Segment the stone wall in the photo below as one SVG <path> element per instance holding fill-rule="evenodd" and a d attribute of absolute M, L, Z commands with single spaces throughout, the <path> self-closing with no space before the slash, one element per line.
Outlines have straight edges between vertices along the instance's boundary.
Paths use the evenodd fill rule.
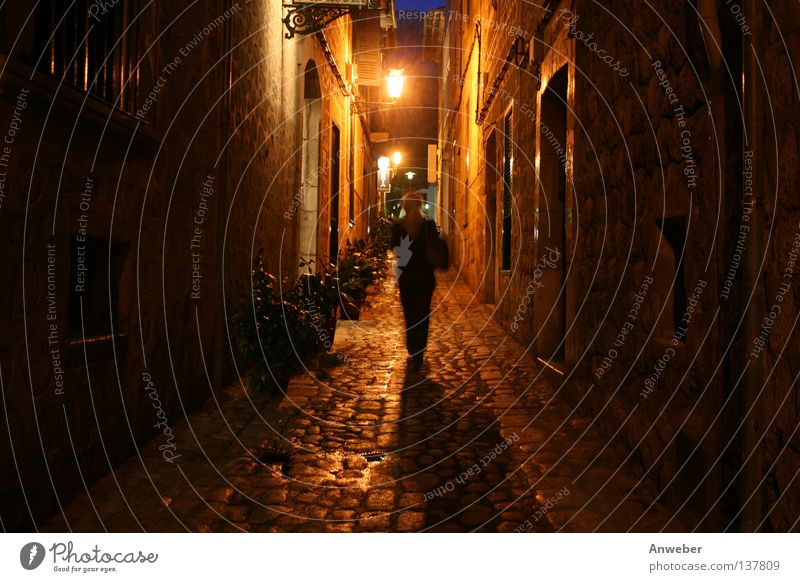
<path fill-rule="evenodd" d="M 715 308 L 719 291 L 718 261 L 714 260 L 715 245 L 719 245 L 720 193 L 716 156 L 725 154 L 725 145 L 714 143 L 705 80 L 708 72 L 697 20 L 656 2 L 652 16 L 641 12 L 621 23 L 612 12 L 582 2 L 573 13 L 576 45 L 575 109 L 582 131 L 575 130 L 574 170 L 578 228 L 572 249 L 573 297 L 585 304 L 575 308 L 575 325 L 568 352 L 578 365 L 574 372 L 581 397 L 589 389 L 592 410 L 603 413 L 607 429 L 622 426 L 624 438 L 675 508 L 683 508 L 700 527 L 718 527 L 722 484 L 718 477 L 727 429 L 716 416 L 724 403 L 722 381 L 715 368 L 722 356 L 721 335 Z M 618 72 L 601 58 L 582 39 L 592 33 L 622 67 Z M 677 238 L 670 242 L 668 221 L 672 221 Z M 568 28 L 568 19 L 560 16 L 556 25 Z M 683 273 L 674 268 L 682 260 Z"/>
<path fill-rule="evenodd" d="M 796 87 L 790 69 L 797 49 L 797 16 L 766 10 L 748 26 L 756 32 L 756 49 L 771 73 L 755 122 L 757 151 L 752 169 L 761 208 L 752 215 L 754 229 L 745 246 L 765 257 L 763 277 L 736 263 L 739 228 L 748 215 L 743 171 L 749 168 L 742 137 L 746 120 L 740 110 L 743 26 L 739 7 L 720 7 L 721 55 L 706 52 L 702 24 L 690 5 L 678 11 L 670 2 L 654 2 L 647 8 L 622 0 L 609 7 L 592 2 L 553 3 L 550 19 L 535 9 L 515 11 L 516 3 L 480 3 L 482 70 L 489 72 L 483 86 L 471 62 L 461 89 L 450 82 L 450 118 L 463 120 L 441 139 L 456 167 L 467 151 L 480 167 L 472 173 L 459 169 L 449 187 L 469 179 L 473 203 L 468 208 L 455 196 L 457 211 L 477 216 L 490 184 L 502 171 L 503 119 L 512 101 L 514 159 L 512 270 L 489 272 L 485 224 L 469 221 L 456 259 L 481 300 L 492 297 L 485 283 L 495 277 L 496 319 L 543 358 L 557 362 L 566 374 L 562 389 L 611 434 L 619 435 L 689 528 L 788 529 L 795 499 L 797 397 L 791 390 L 796 347 L 791 338 L 796 312 L 796 288 L 781 292 L 788 255 L 798 228 L 797 206 L 791 193 L 796 171 Z M 481 126 L 475 124 L 473 93 L 484 103 L 515 34 L 532 41 L 536 29 L 542 44 L 524 70 L 511 65 Z M 760 326 L 779 294 L 782 305 L 763 352 L 752 365 L 748 382 L 738 382 Z M 451 63 L 469 59 L 474 27 L 451 26 Z M 544 158 L 557 147 L 563 148 L 563 216 L 553 212 L 556 168 Z M 501 253 L 502 183 L 495 182 L 494 251 Z M 562 104 L 546 88 L 559 86 L 558 70 L 566 70 Z M 556 244 L 564 254 L 564 279 L 551 264 Z M 497 166 L 495 175 L 483 168 L 487 159 Z M 559 105 L 564 108 L 560 122 L 552 116 Z M 495 152 L 485 151 L 493 133 Z M 463 3 L 451 2 L 451 10 L 463 10 Z M 756 412 L 740 422 L 752 405 Z M 752 463 L 742 466 L 753 449 Z M 735 275 L 725 283 L 733 264 Z"/>
<path fill-rule="evenodd" d="M 2 77 L 1 124 L 14 122 L 15 141 L 8 160 L 0 216 L 0 254 L 6 267 L 0 275 L 0 285 L 11 299 L 0 306 L 0 359 L 4 410 L 10 429 L 1 436 L 0 518 L 3 529 L 31 529 L 35 523 L 152 438 L 163 439 L 165 462 L 180 463 L 180 454 L 171 443 L 171 424 L 241 374 L 243 365 L 229 340 L 231 310 L 249 293 L 252 258 L 260 252 L 267 268 L 279 277 L 295 278 L 298 268 L 298 203 L 303 195 L 301 181 L 304 75 L 308 61 L 316 62 L 322 93 L 321 142 L 318 238 L 322 259 L 328 259 L 332 123 L 341 129 L 339 242 L 367 237 L 367 207 L 375 201 L 375 185 L 368 176 L 375 161 L 367 137 L 316 36 L 284 40 L 282 4 L 269 1 L 204 0 L 191 7 L 165 5 L 143 11 L 135 39 L 142 57 L 138 72 L 138 102 L 126 114 L 44 73 L 33 74 L 35 31 L 22 25 L 28 15 L 23 7 L 8 8 L 0 36 L 12 54 Z M 80 329 L 80 310 L 70 277 L 80 258 L 70 240 L 76 233 L 97 239 L 97 285 L 82 296 L 89 323 L 116 305 L 112 330 Z M 335 64 L 350 92 L 348 73 L 352 52 L 352 23 L 345 17 L 325 32 Z M 354 196 L 353 227 L 349 226 L 351 182 Z"/>
<path fill-rule="evenodd" d="M 5 266 L 0 281 L 8 300 L 0 307 L 0 352 L 4 415 L 10 426 L 0 437 L 0 515 L 4 529 L 29 529 L 90 482 L 111 469 L 143 443 L 155 437 L 164 440 L 166 462 L 180 462 L 180 452 L 170 448 L 169 430 L 176 420 L 235 377 L 225 310 L 246 294 L 253 249 L 263 248 L 267 265 L 277 273 L 279 264 L 296 265 L 294 223 L 274 228 L 297 188 L 297 43 L 284 43 L 280 3 L 204 0 L 189 10 L 167 4 L 145 11 L 140 21 L 139 105 L 158 84 L 157 97 L 139 117 L 117 112 L 97 99 L 63 85 L 43 73 L 31 74 L 34 31 L 24 28 L 25 7 L 8 8 L 3 29 L 12 54 L 4 71 L 0 118 L 5 131 L 22 94 L 26 104 L 14 142 L 0 215 L 0 255 Z M 101 241 L 98 253 L 108 253 L 110 239 L 114 275 L 119 281 L 113 339 L 81 342 L 80 305 L 70 298 L 70 269 L 77 264 L 77 248 L 71 248 L 71 236 L 84 233 Z M 100 287 L 83 295 L 85 312 L 108 313 L 107 254 L 98 254 L 95 273 Z M 236 48 L 227 60 L 224 49 L 229 43 Z"/>
<path fill-rule="evenodd" d="M 800 98 L 797 63 L 800 58 L 800 15 L 785 3 L 772 2 L 758 11 L 754 39 L 766 78 L 762 91 L 760 124 L 762 133 L 755 136 L 757 150 L 753 160 L 755 189 L 762 206 L 760 236 L 753 238 L 758 262 L 764 257 L 764 272 L 759 278 L 762 285 L 760 300 L 756 303 L 757 323 L 756 338 L 763 337 L 765 321 L 776 305 L 781 306 L 768 333 L 764 351 L 751 362 L 757 378 L 752 399 L 755 412 L 754 427 L 756 483 L 762 488 L 762 494 L 757 497 L 759 518 L 764 517 L 763 528 L 778 531 L 797 530 L 796 517 L 800 511 L 800 485 L 797 474 L 800 463 L 800 438 L 797 433 L 800 414 L 800 395 L 796 385 L 800 361 L 800 348 L 796 329 L 800 288 L 795 260 L 800 246 L 800 206 L 797 193 L 798 175 L 798 131 L 800 127 Z M 755 338 L 747 338 L 742 350 L 749 356 L 756 351 Z"/>

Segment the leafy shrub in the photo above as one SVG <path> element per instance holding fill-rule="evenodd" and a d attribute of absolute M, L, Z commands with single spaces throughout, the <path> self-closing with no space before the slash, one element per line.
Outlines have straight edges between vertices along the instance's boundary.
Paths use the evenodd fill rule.
<path fill-rule="evenodd" d="M 254 259 L 251 277 L 251 293 L 233 309 L 233 339 L 250 369 L 245 373 L 251 389 L 258 392 L 266 391 L 277 383 L 279 387 L 288 381 L 289 376 L 309 366 L 312 359 L 327 349 L 333 341 L 331 330 L 335 328 L 338 307 L 358 306 L 365 301 L 368 287 L 385 276 L 387 268 L 386 254 L 389 246 L 391 223 L 390 219 L 382 219 L 382 225 L 368 243 L 362 240 L 354 244 L 348 242 L 336 265 L 322 266 L 312 272 L 309 263 L 301 263 L 301 267 L 310 267 L 292 284 L 278 285 L 276 278 L 265 269 L 260 254 Z"/>
<path fill-rule="evenodd" d="M 311 358 L 323 351 L 323 342 L 313 325 L 314 311 L 299 301 L 297 293 L 287 292 L 282 297 L 276 278 L 265 269 L 260 255 L 254 260 L 251 278 L 252 286 L 250 297 L 240 303 L 234 312 L 234 338 L 237 346 L 251 368 L 246 374 L 249 386 L 258 393 L 267 390 L 278 380 L 278 384 L 306 366 Z"/>

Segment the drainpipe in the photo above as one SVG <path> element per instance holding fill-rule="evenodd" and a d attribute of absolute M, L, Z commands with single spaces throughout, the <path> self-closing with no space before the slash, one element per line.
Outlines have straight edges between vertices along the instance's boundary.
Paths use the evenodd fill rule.
<path fill-rule="evenodd" d="M 721 159 L 728 160 L 741 154 L 726 142 L 726 130 L 728 122 L 727 108 L 728 98 L 731 88 L 726 72 L 722 70 L 723 49 L 720 18 L 716 0 L 700 0 L 697 7 L 700 28 L 709 65 L 709 73 L 705 83 L 708 102 L 709 122 L 713 121 L 713 126 L 709 128 L 714 132 L 716 141 L 720 149 Z M 716 499 L 720 496 L 723 488 L 727 485 L 719 473 L 715 473 L 707 480 L 708 494 Z M 709 523 L 721 524 L 726 518 L 724 509 L 717 504 L 717 509 L 709 518 Z M 726 215 L 729 207 L 736 208 L 735 195 L 730 200 L 721 197 L 719 211 L 722 216 Z M 733 422 L 730 431 L 726 430 L 719 435 L 718 440 L 721 444 L 729 438 L 735 426 Z M 729 368 L 737 368 L 741 359 L 737 358 L 726 358 L 725 365 Z M 726 326 L 718 324 L 717 328 L 721 337 L 730 337 Z M 720 396 L 722 402 L 730 395 L 727 386 L 723 386 Z M 724 184 L 727 174 L 727 164 L 723 164 L 720 177 Z M 717 262 L 724 273 L 725 253 L 721 253 L 722 261 Z"/>
<path fill-rule="evenodd" d="M 759 333 L 764 303 L 764 290 L 760 282 L 760 266 L 764 252 L 761 211 L 758 205 L 759 186 L 754 178 L 752 199 L 754 206 L 751 216 L 751 236 L 743 254 L 743 272 L 745 297 L 752 296 L 744 317 L 744 344 L 741 349 L 741 361 L 747 361 L 750 343 Z M 755 531 L 761 520 L 761 496 L 757 490 L 760 479 L 760 460 L 755 450 L 758 437 L 757 409 L 753 407 L 753 412 L 746 418 L 741 430 L 741 467 L 737 495 L 742 504 L 740 530 L 746 532 Z M 753 152 L 754 166 L 759 159 L 760 141 L 757 133 L 761 116 L 761 103 L 758 93 L 759 70 L 754 49 L 757 35 L 742 36 L 743 47 L 742 72 L 744 111 L 744 123 L 746 138 L 745 149 Z M 705 48 L 714 74 L 722 63 L 722 43 L 717 0 L 699 0 L 698 9 Z M 760 389 L 761 367 L 755 362 L 749 362 L 741 385 L 739 407 L 744 412 L 750 410 Z M 761 29 L 755 0 L 744 0 L 745 18 L 754 32 Z M 718 99 L 712 106 L 715 118 L 724 120 L 724 112 Z M 742 200 L 746 199 L 744 195 L 744 182 L 742 178 Z M 758 169 L 754 167 L 753 176 L 759 175 Z"/>
<path fill-rule="evenodd" d="M 351 203 L 355 207 L 356 203 L 355 178 L 355 158 L 356 154 L 355 145 L 355 125 L 354 120 L 355 116 L 351 111 L 351 104 L 355 99 L 353 91 L 346 97 L 347 105 L 346 110 L 348 113 L 349 138 L 348 143 L 348 179 L 349 183 L 348 196 L 348 211 L 347 220 L 349 239 L 358 238 L 357 234 L 354 238 L 354 230 L 356 233 L 355 222 L 351 222 L 350 217 L 356 218 L 355 208 L 351 207 Z M 352 78 L 347 80 L 352 84 Z"/>
<path fill-rule="evenodd" d="M 479 121 L 483 98 L 484 90 L 482 75 L 482 35 L 481 22 L 479 19 L 475 25 L 475 35 L 477 39 L 477 83 L 476 106 L 475 115 L 476 123 L 480 123 Z"/>
<path fill-rule="evenodd" d="M 762 114 L 759 86 L 760 77 L 756 41 L 762 26 L 757 0 L 744 0 L 745 16 L 754 34 L 743 36 L 743 94 L 746 136 L 745 148 L 753 152 L 753 211 L 751 215 L 752 238 L 744 253 L 744 264 L 745 294 L 753 293 L 745 317 L 745 345 L 743 349 L 746 354 L 751 341 L 758 335 L 765 303 L 763 286 L 760 279 L 760 266 L 764 252 L 762 210 L 759 200 L 763 181 L 755 179 L 764 175 L 757 166 L 761 158 L 759 126 Z M 745 419 L 742 436 L 742 474 L 740 480 L 739 497 L 743 502 L 741 522 L 741 531 L 754 532 L 761 521 L 761 495 L 757 490 L 760 477 L 760 457 L 755 450 L 758 439 L 758 409 L 753 406 L 753 412 Z M 760 389 L 762 367 L 752 360 L 746 370 L 742 395 L 742 411 L 750 410 Z"/>

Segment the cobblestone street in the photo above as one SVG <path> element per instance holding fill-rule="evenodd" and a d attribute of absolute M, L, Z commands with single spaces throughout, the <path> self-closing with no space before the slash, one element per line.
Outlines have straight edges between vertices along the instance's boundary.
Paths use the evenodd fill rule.
<path fill-rule="evenodd" d="M 173 424 L 177 445 L 175 463 L 166 462 L 158 449 L 159 438 L 71 502 L 40 529 L 44 531 L 262 531 L 278 532 L 425 531 L 547 532 L 556 531 L 679 531 L 680 527 L 668 509 L 652 503 L 656 494 L 651 484 L 637 481 L 635 470 L 621 463 L 626 456 L 595 431 L 589 420 L 576 415 L 540 376 L 541 367 L 490 318 L 490 306 L 473 303 L 466 285 L 442 275 L 436 292 L 427 362 L 421 373 L 407 373 L 398 293 L 390 279 L 373 293 L 360 321 L 339 323 L 334 348 L 319 370 L 293 378 L 287 396 L 279 403 L 266 397 L 249 398 L 238 384 L 229 387 L 203 410 Z"/>

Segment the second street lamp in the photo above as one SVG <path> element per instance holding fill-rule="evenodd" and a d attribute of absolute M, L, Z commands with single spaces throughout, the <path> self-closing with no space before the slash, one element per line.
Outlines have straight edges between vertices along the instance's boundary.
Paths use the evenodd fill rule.
<path fill-rule="evenodd" d="M 397 100 L 401 97 L 404 85 L 405 79 L 402 69 L 390 69 L 386 79 L 385 77 L 387 94 L 394 104 Z"/>
<path fill-rule="evenodd" d="M 385 77 L 386 85 L 386 92 L 391 101 L 363 101 L 357 98 L 353 101 L 352 106 L 353 111 L 366 111 L 366 106 L 383 106 L 396 105 L 399 98 L 401 97 L 406 77 L 403 74 L 403 69 L 390 69 L 389 74 Z"/>

